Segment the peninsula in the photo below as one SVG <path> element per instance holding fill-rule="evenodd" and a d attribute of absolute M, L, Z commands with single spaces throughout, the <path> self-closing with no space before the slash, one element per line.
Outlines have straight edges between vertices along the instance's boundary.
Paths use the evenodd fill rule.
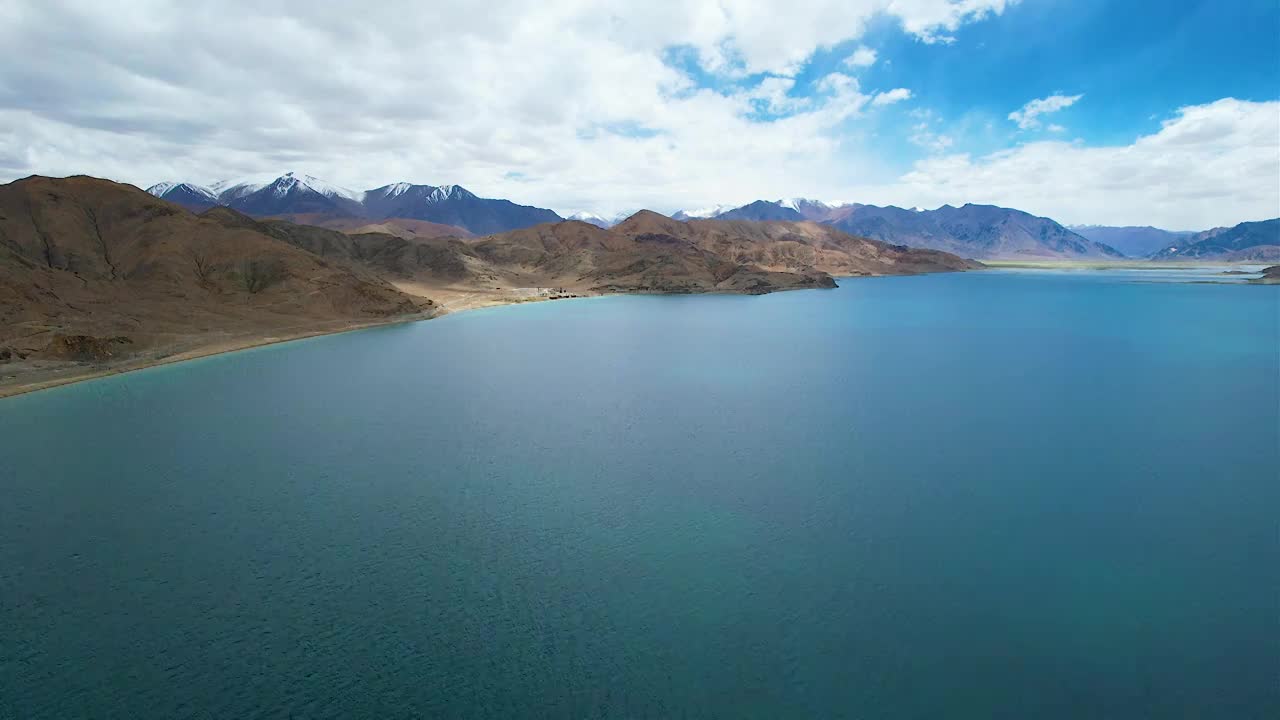
<path fill-rule="evenodd" d="M 484 305 L 624 293 L 760 293 L 836 287 L 833 276 L 878 276 L 971 270 L 983 265 L 943 251 L 914 249 L 850 235 L 836 228 L 808 221 L 676 220 L 645 210 L 608 229 L 576 220 L 546 223 L 486 236 L 427 236 L 363 226 L 342 230 L 250 216 L 222 205 L 196 212 L 127 185 L 85 176 L 57 179 L 35 176 L 0 186 L 0 397 L 107 374 L 303 337 L 430 317 Z"/>

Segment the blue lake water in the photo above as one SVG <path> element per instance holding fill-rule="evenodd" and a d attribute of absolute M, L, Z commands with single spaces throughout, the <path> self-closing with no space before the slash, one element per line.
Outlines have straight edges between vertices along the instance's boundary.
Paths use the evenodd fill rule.
<path fill-rule="evenodd" d="M 618 297 L 483 310 L 426 322 L 291 343 L 119 376 L 0 401 L 0 718 L 264 717 L 639 718 L 1280 718 L 1280 287 L 1131 282 L 1125 274 L 992 272 L 843 281 L 841 289 L 745 297 Z"/>

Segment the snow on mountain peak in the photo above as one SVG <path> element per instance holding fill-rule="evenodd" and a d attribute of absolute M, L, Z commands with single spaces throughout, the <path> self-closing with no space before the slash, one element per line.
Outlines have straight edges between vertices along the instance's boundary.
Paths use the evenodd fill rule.
<path fill-rule="evenodd" d="M 216 201 L 216 194 L 208 188 L 184 182 L 165 181 L 147 188 L 146 192 L 154 196 L 162 198 L 171 193 L 177 191 L 184 191 L 189 194 L 203 196 Z"/>
<path fill-rule="evenodd" d="M 313 176 L 290 171 L 275 180 L 272 184 L 275 188 L 274 193 L 279 196 L 287 195 L 294 187 L 300 186 L 330 198 L 339 197 L 358 202 L 363 200 L 365 193 L 354 191 L 331 184 Z"/>
<path fill-rule="evenodd" d="M 146 192 L 157 197 L 162 197 L 168 192 L 182 183 L 169 181 L 165 181 L 153 185 L 147 188 Z"/>
<path fill-rule="evenodd" d="M 412 183 L 402 182 L 397 182 L 382 188 L 385 197 L 397 197 L 405 193 L 413 187 Z"/>
<path fill-rule="evenodd" d="M 255 176 L 214 182 L 205 188 L 200 188 L 224 203 L 240 198 L 269 187 L 275 197 L 285 197 L 295 188 L 300 187 L 331 198 L 339 197 L 358 202 L 363 200 L 365 193 L 354 191 L 334 185 L 313 176 L 297 172 L 291 171 L 279 176 Z"/>
<path fill-rule="evenodd" d="M 814 207 L 824 209 L 829 209 L 832 207 L 823 201 L 797 197 L 778 199 L 777 204 L 782 207 L 798 211 L 803 207 Z"/>
<path fill-rule="evenodd" d="M 622 218 L 616 216 L 612 219 L 587 211 L 578 211 L 566 217 L 567 220 L 584 222 L 602 228 L 609 228 L 618 223 Z"/>
<path fill-rule="evenodd" d="M 681 211 L 685 217 L 694 218 L 711 218 L 729 210 L 736 208 L 738 206 L 732 205 L 718 204 L 708 207 Z"/>
<path fill-rule="evenodd" d="M 257 176 L 253 177 L 243 177 L 234 179 L 218 181 L 210 184 L 207 188 L 213 193 L 224 203 L 256 191 L 270 184 L 274 178 L 268 177 Z"/>
<path fill-rule="evenodd" d="M 471 196 L 471 194 L 459 185 L 452 184 L 450 185 L 443 185 L 435 188 L 426 199 L 427 202 L 433 203 L 455 198 L 461 198 Z"/>

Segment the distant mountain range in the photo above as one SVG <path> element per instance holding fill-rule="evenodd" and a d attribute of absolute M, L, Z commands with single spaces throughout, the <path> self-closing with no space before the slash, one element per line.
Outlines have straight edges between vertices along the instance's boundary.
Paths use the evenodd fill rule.
<path fill-rule="evenodd" d="M 1280 218 L 1256 222 L 1245 222 L 1229 228 L 1218 228 L 1194 234 L 1151 255 L 1152 260 L 1207 260 L 1273 262 L 1280 262 Z"/>
<path fill-rule="evenodd" d="M 457 185 L 434 186 L 396 183 L 365 191 L 355 191 L 333 185 L 312 176 L 291 172 L 263 181 L 233 181 L 204 186 L 187 182 L 163 182 L 147 189 L 152 195 L 196 211 L 201 211 L 217 206 L 226 206 L 248 215 L 258 217 L 305 215 L 364 218 L 374 221 L 403 218 L 459 227 L 474 235 L 497 233 L 563 219 L 551 210 L 516 204 L 508 200 L 481 198 Z"/>
<path fill-rule="evenodd" d="M 1148 226 L 1131 226 L 1119 227 L 1092 225 L 1076 225 L 1067 227 L 1072 231 L 1091 240 L 1109 245 L 1131 258 L 1146 258 L 1165 248 L 1183 243 L 1189 238 L 1197 234 L 1195 231 L 1170 231 Z"/>
<path fill-rule="evenodd" d="M 1123 254 L 1108 244 L 1084 237 L 1047 218 L 1038 217 L 1022 211 L 994 206 L 967 204 L 962 207 L 943 206 L 935 210 L 906 209 L 893 206 L 884 207 L 854 203 L 834 205 L 803 198 L 791 198 L 774 201 L 759 200 L 736 208 L 717 207 L 699 210 L 687 210 L 674 213 L 673 218 L 711 218 L 724 220 L 783 221 L 812 221 L 832 226 L 851 234 L 899 245 L 940 250 L 978 259 L 1093 258 L 1122 258 Z"/>
<path fill-rule="evenodd" d="M 735 208 L 731 205 L 717 205 L 709 207 L 697 209 L 683 210 L 677 211 L 670 216 L 676 220 L 683 221 L 693 219 L 706 219 L 713 218 L 724 212 Z"/>
<path fill-rule="evenodd" d="M 985 205 L 943 206 L 933 210 L 853 203 L 831 204 L 804 198 L 788 198 L 774 201 L 759 200 L 740 206 L 719 205 L 678 211 L 670 217 L 680 221 L 702 219 L 762 221 L 817 222 L 854 235 L 902 246 L 940 250 L 975 259 L 1120 259 L 1124 258 L 1275 259 L 1267 248 L 1279 245 L 1267 223 L 1251 223 L 1199 233 L 1168 231 L 1151 227 L 1063 226 L 1053 220 L 1014 209 Z M 188 182 L 163 182 L 148 188 L 148 193 L 198 212 L 222 205 L 254 217 L 278 217 L 348 231 L 355 229 L 411 236 L 481 236 L 512 231 L 563 219 L 552 210 L 516 204 L 508 200 L 481 198 L 458 185 L 419 185 L 403 182 L 356 192 L 304 174 L 290 172 L 278 177 L 200 185 Z M 607 229 L 619 224 L 633 213 L 604 216 L 585 211 L 572 214 L 569 218 Z M 1222 239 L 1202 244 L 1222 234 Z"/>

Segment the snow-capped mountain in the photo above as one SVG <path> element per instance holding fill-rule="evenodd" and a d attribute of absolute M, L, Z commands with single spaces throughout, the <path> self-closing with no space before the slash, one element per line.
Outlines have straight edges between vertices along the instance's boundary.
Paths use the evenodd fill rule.
<path fill-rule="evenodd" d="M 672 217 L 677 220 L 702 219 L 788 220 L 793 221 L 802 219 L 819 221 L 844 204 L 832 204 L 808 198 L 792 197 L 771 201 L 757 201 L 742 206 L 720 204 L 704 208 L 677 211 Z"/>
<path fill-rule="evenodd" d="M 308 214 L 361 217 L 379 220 L 391 218 L 408 218 L 459 226 L 479 235 L 508 231 L 541 223 L 558 221 L 561 217 L 549 210 L 519 205 L 506 200 L 480 198 L 458 185 L 430 186 L 401 182 L 366 191 L 354 191 L 305 174 L 290 172 L 275 178 L 245 178 L 215 183 L 205 186 L 181 182 L 162 182 L 147 189 L 151 194 L 195 210 L 203 210 L 216 205 L 224 205 L 250 215 L 261 216 Z"/>
<path fill-rule="evenodd" d="M 841 203 L 832 204 L 817 200 L 805 198 L 784 198 L 776 202 L 781 207 L 794 210 L 807 220 L 820 220 L 828 215 L 833 211 L 848 205 Z"/>
<path fill-rule="evenodd" d="M 601 228 L 607 228 L 611 226 L 611 223 L 603 217 L 586 211 L 578 211 L 567 216 L 566 220 L 586 222 Z"/>
<path fill-rule="evenodd" d="M 724 211 L 714 216 L 714 219 L 733 220 L 768 221 L 772 220 L 795 221 L 806 220 L 805 216 L 797 210 L 791 207 L 783 205 L 780 201 L 767 201 L 759 200 L 740 207 Z"/>
<path fill-rule="evenodd" d="M 718 204 L 712 206 L 701 208 L 680 210 L 670 216 L 674 219 L 683 221 L 690 219 L 705 219 L 714 218 L 727 211 L 733 209 L 738 206 Z"/>
<path fill-rule="evenodd" d="M 225 204 L 232 200 L 242 197 L 258 190 L 274 181 L 275 177 L 266 177 L 264 178 L 240 178 L 215 182 L 208 186 L 209 190 L 216 194 L 220 201 Z"/>
<path fill-rule="evenodd" d="M 411 218 L 462 227 L 477 235 L 486 235 L 561 220 L 560 216 L 550 210 L 517 204 L 507 200 L 482 198 L 458 185 L 435 186 L 396 183 L 365 192 L 363 204 L 364 215 L 373 218 Z"/>
<path fill-rule="evenodd" d="M 274 178 L 241 179 L 216 182 L 206 186 L 183 182 L 163 182 L 146 189 L 151 194 L 187 207 L 202 209 L 216 205 L 225 205 L 250 215 L 265 215 L 299 213 L 349 213 L 363 201 L 364 193 L 341 188 L 309 175 L 291 172 Z"/>
<path fill-rule="evenodd" d="M 606 229 L 614 226 L 631 216 L 634 212 L 623 212 L 607 217 L 586 211 L 579 211 L 568 216 L 566 220 L 576 220 L 588 223 Z"/>
<path fill-rule="evenodd" d="M 163 182 L 148 188 L 147 192 L 188 208 L 202 210 L 210 208 L 220 204 L 217 193 L 210 188 L 183 182 Z"/>
<path fill-rule="evenodd" d="M 418 185 L 400 182 L 374 189 L 365 193 L 364 204 L 367 214 L 373 217 L 411 217 L 419 219 L 429 219 L 417 217 L 431 206 L 451 200 L 458 201 L 472 199 L 476 196 L 457 185 L 438 186 Z"/>
<path fill-rule="evenodd" d="M 289 172 L 256 189 L 247 184 L 233 186 L 230 190 L 238 195 L 230 198 L 229 206 L 250 215 L 273 215 L 306 213 L 361 214 L 363 194 L 335 186 L 308 175 Z"/>

